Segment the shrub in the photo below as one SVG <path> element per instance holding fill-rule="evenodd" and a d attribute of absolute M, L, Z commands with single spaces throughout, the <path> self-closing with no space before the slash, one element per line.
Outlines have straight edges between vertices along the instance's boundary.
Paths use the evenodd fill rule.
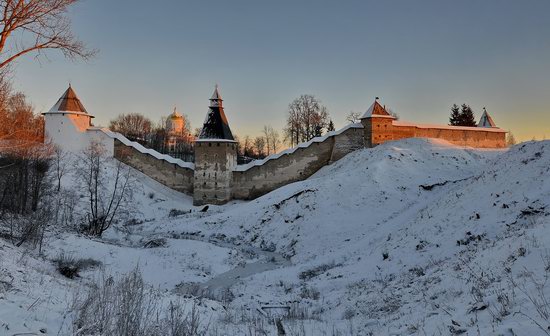
<path fill-rule="evenodd" d="M 152 239 L 146 242 L 144 245 L 145 248 L 154 248 L 163 247 L 167 246 L 167 240 L 164 238 L 154 238 L 156 239 Z"/>
<path fill-rule="evenodd" d="M 71 255 L 66 254 L 62 251 L 53 261 L 56 265 L 56 267 L 60 274 L 61 274 L 68 278 L 73 279 L 79 276 L 80 271 L 96 267 L 101 266 L 101 262 L 90 258 L 82 258 L 78 259 Z"/>
<path fill-rule="evenodd" d="M 320 297 L 320 293 L 318 289 L 314 287 L 304 285 L 301 289 L 300 296 L 301 298 L 306 299 L 318 300 Z"/>
<path fill-rule="evenodd" d="M 105 275 L 91 287 L 83 298 L 76 297 L 73 303 L 74 316 L 73 325 L 73 331 L 74 335 L 89 336 L 101 335 L 124 336 L 202 336 L 208 333 L 208 324 L 201 323 L 198 307 L 194 303 L 190 311 L 177 302 L 170 302 L 167 306 L 163 306 L 158 292 L 146 285 L 138 268 L 131 272 L 118 279 Z"/>
<path fill-rule="evenodd" d="M 323 264 L 308 270 L 304 271 L 299 274 L 299 279 L 304 280 L 309 280 L 320 275 L 321 274 L 331 269 L 342 265 L 340 264 L 336 264 L 333 262 L 331 263 Z"/>
<path fill-rule="evenodd" d="M 171 217 L 175 217 L 188 213 L 187 211 L 176 209 L 171 209 L 168 216 Z"/>

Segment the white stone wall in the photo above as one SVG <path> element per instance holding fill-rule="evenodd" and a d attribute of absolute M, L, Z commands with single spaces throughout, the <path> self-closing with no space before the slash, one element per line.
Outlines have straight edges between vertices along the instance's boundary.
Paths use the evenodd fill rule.
<path fill-rule="evenodd" d="M 47 113 L 45 116 L 45 124 L 46 140 L 66 151 L 74 153 L 79 153 L 88 147 L 92 141 L 102 144 L 107 152 L 107 155 L 114 156 L 114 140 L 97 128 L 90 126 L 90 117 L 83 114 L 65 113 Z"/>

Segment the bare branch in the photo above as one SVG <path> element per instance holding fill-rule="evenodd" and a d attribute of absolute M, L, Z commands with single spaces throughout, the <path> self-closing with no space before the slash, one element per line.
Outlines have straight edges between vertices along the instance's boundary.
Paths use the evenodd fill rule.
<path fill-rule="evenodd" d="M 67 11 L 70 6 L 75 4 L 78 0 L 0 0 L 0 6 L 3 15 L 0 19 L 0 70 L 20 57 L 32 52 L 37 52 L 39 56 L 41 51 L 55 49 L 60 50 L 67 58 L 87 60 L 96 55 L 97 51 L 86 47 L 83 42 L 77 39 L 73 34 L 70 28 L 70 21 L 67 17 Z"/>

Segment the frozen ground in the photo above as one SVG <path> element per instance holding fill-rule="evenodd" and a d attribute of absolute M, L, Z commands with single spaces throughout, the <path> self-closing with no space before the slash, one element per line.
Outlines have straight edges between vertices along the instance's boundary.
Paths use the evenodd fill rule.
<path fill-rule="evenodd" d="M 442 141 L 409 139 L 355 152 L 320 171 L 308 180 L 283 187 L 254 201 L 233 203 L 203 212 L 192 206 L 190 197 L 171 191 L 140 174 L 131 225 L 120 225 L 108 231 L 101 240 L 51 229 L 44 259 L 0 239 L 0 335 L 13 335 L 22 332 L 40 333 L 40 328 L 46 328 L 47 334 L 56 335 L 65 322 L 72 292 L 86 287 L 100 271 L 92 268 L 73 281 L 59 275 L 50 261 L 61 252 L 102 261 L 104 271 L 110 274 L 125 273 L 138 266 L 147 282 L 157 288 L 168 298 L 178 297 L 193 301 L 192 294 L 202 293 L 201 304 L 208 309 L 208 318 L 217 321 L 217 333 L 223 335 L 244 335 L 247 322 L 233 317 L 244 312 L 253 315 L 263 306 L 290 306 L 298 319 L 284 321 L 288 334 L 293 335 L 454 335 L 547 335 L 550 324 L 550 287 L 545 283 L 550 275 L 550 234 L 547 228 L 550 198 L 550 141 L 519 144 L 508 151 L 476 150 L 456 147 Z M 151 240 L 165 240 L 162 247 L 144 248 Z M 276 336 L 276 328 L 266 322 L 265 330 Z"/>

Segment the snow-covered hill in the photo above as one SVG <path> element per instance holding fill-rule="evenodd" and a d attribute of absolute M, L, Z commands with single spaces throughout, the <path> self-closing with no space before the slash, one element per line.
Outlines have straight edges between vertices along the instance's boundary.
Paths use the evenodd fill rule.
<path fill-rule="evenodd" d="M 308 180 L 286 186 L 251 202 L 234 203 L 202 212 L 179 194 L 173 193 L 145 178 L 137 203 L 139 221 L 121 230 L 110 230 L 103 241 L 93 240 L 70 233 L 51 235 L 48 245 L 51 256 L 63 251 L 102 261 L 113 272 L 125 272 L 139 263 L 147 281 L 171 296 L 190 294 L 189 287 L 210 291 L 209 298 L 220 299 L 216 294 L 230 290 L 233 297 L 225 306 L 206 300 L 214 319 L 227 315 L 218 330 L 221 335 L 239 334 L 239 322 L 227 318 L 228 312 L 246 311 L 252 314 L 261 306 L 288 306 L 310 320 L 303 322 L 287 321 L 287 332 L 294 335 L 332 335 L 335 329 L 342 335 L 464 334 L 469 335 L 545 335 L 550 325 L 550 287 L 545 284 L 550 272 L 550 234 L 547 227 L 550 202 L 550 141 L 524 143 L 505 151 L 478 150 L 456 147 L 440 140 L 408 139 L 358 151 L 323 169 Z M 85 272 L 82 280 L 66 280 L 55 274 L 54 266 L 31 256 L 27 267 L 5 262 L 0 266 L 5 272 L 17 272 L 14 268 L 47 274 L 51 294 L 93 278 L 93 271 Z M 8 325 L 24 329 L 26 303 L 31 302 L 41 293 L 35 289 L 24 294 L 36 281 L 30 278 L 27 283 L 15 282 L 0 301 L 0 307 L 9 302 L 12 308 L 20 302 L 26 302 Z M 57 326 L 55 315 L 64 311 L 61 295 L 55 295 L 54 313 L 33 313 L 34 329 L 42 324 Z M 4 243 L 0 256 L 13 258 L 22 252 Z M 144 249 L 145 242 L 161 238 L 166 240 L 165 246 Z M 0 308 L 0 322 L 7 323 L 1 315 L 7 311 Z M 274 325 L 265 329 L 276 335 Z"/>

